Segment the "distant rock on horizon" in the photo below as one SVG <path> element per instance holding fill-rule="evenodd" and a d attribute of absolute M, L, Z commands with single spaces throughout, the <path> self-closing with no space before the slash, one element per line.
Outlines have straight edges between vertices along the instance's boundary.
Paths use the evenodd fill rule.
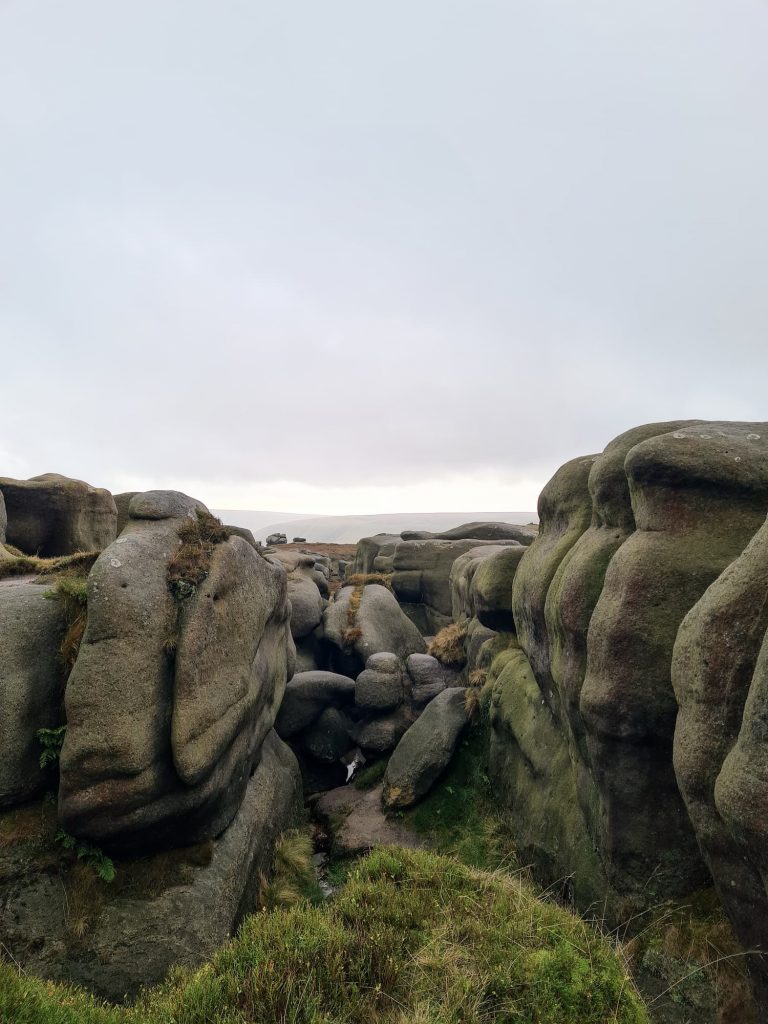
<path fill-rule="evenodd" d="M 539 521 L 536 512 L 529 510 L 510 512 L 475 512 L 387 513 L 368 515 L 330 516 L 300 516 L 296 514 L 278 513 L 283 519 L 266 521 L 266 513 L 252 510 L 215 510 L 216 514 L 226 522 L 251 529 L 258 540 L 262 540 L 270 533 L 284 533 L 288 536 L 304 536 L 309 543 L 355 543 L 362 538 L 379 533 L 400 534 L 403 530 L 425 531 L 439 533 L 476 520 L 522 524 Z"/>

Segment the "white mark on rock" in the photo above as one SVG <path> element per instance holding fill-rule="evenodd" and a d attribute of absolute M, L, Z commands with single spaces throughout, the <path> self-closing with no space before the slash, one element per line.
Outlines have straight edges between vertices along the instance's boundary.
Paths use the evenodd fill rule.
<path fill-rule="evenodd" d="M 673 437 L 677 439 L 683 439 L 687 436 L 685 434 L 678 432 L 673 434 Z"/>
<path fill-rule="evenodd" d="M 712 435 L 710 434 L 705 434 L 703 433 L 698 436 L 703 439 L 711 439 Z"/>
<path fill-rule="evenodd" d="M 116 568 L 121 567 L 122 563 L 117 559 L 113 557 L 110 561 L 110 563 L 111 567 Z"/>
<path fill-rule="evenodd" d="M 757 440 L 762 436 L 756 433 L 750 433 L 746 435 L 746 438 L 750 440 Z"/>
<path fill-rule="evenodd" d="M 737 456 L 736 456 L 734 460 L 735 462 L 739 462 L 741 461 L 741 457 Z"/>
<path fill-rule="evenodd" d="M 128 538 L 124 537 L 121 537 L 116 540 L 117 545 L 118 544 L 122 544 L 126 542 Z"/>

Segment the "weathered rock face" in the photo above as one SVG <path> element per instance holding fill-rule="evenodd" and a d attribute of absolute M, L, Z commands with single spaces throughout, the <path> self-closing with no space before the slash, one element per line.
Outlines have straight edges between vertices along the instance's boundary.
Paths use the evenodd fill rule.
<path fill-rule="evenodd" d="M 113 496 L 117 512 L 116 536 L 119 536 L 122 531 L 129 521 L 129 508 L 132 500 L 138 492 L 122 492 Z"/>
<path fill-rule="evenodd" d="M 62 705 L 64 676 L 58 655 L 66 624 L 60 603 L 46 598 L 46 587 L 24 580 L 9 579 L 0 582 L 0 706 L 2 710 L 2 727 L 0 731 L 0 808 L 13 806 L 40 794 L 51 782 L 51 776 L 39 767 L 41 748 L 36 736 L 37 729 L 58 727 L 62 722 Z"/>
<path fill-rule="evenodd" d="M 354 559 L 349 574 L 368 574 L 392 571 L 392 558 L 396 546 L 402 540 L 399 535 L 380 534 L 362 539 L 358 542 Z"/>
<path fill-rule="evenodd" d="M 403 665 L 398 657 L 388 652 L 371 655 L 366 664 L 366 668 L 357 678 L 355 686 L 355 702 L 358 707 L 366 711 L 377 712 L 392 710 L 404 701 L 406 694 L 403 675 Z"/>
<path fill-rule="evenodd" d="M 679 423 L 652 424 L 626 433 L 611 443 L 602 455 L 573 460 L 556 473 L 540 497 L 540 535 L 522 558 L 513 580 L 513 609 L 518 641 L 496 659 L 488 686 L 493 733 L 491 769 L 500 794 L 511 806 L 519 847 L 553 879 L 573 872 L 577 899 L 586 904 L 603 888 L 641 903 L 690 891 L 707 877 L 672 765 L 672 738 L 679 712 L 672 685 L 672 651 L 683 618 L 746 547 L 764 520 L 768 502 L 768 452 L 765 424 Z M 698 813 L 710 831 L 725 828 L 726 815 L 718 800 L 736 760 L 748 666 L 755 659 L 764 612 L 754 607 L 760 573 L 751 554 L 743 586 L 754 604 L 737 630 L 728 625 L 738 614 L 735 604 L 692 613 L 680 633 L 675 686 L 679 696 L 694 689 L 679 719 L 678 769 L 695 826 Z M 758 762 L 754 746 L 746 757 L 742 781 Z M 707 702 L 717 705 L 721 719 L 712 716 Z M 698 742 L 711 723 L 708 745 Z M 713 839 L 720 850 L 732 840 Z M 727 807 L 739 805 L 731 791 Z"/>
<path fill-rule="evenodd" d="M 34 866 L 35 851 L 21 844 L 15 852 L 11 846 L 0 850 L 0 872 L 7 881 L 0 891 L 0 941 L 25 969 L 44 978 L 83 985 L 102 997 L 120 1002 L 124 996 L 134 997 L 142 986 L 160 982 L 174 965 L 196 969 L 229 939 L 246 914 L 256 910 L 260 875 L 269 871 L 276 842 L 282 832 L 300 823 L 302 812 L 301 782 L 295 756 L 271 731 L 263 744 L 261 759 L 246 788 L 239 809 L 225 833 L 207 845 L 185 852 L 158 855 L 150 862 L 171 879 L 159 892 L 143 892 L 140 883 L 111 899 L 111 892 L 133 868 L 119 863 L 117 882 L 105 887 L 107 900 L 83 935 L 73 935 L 72 927 L 76 906 L 67 904 L 67 892 L 60 876 Z M 163 870 L 162 858 L 175 858 Z"/>
<path fill-rule="evenodd" d="M 422 714 L 405 733 L 395 749 L 387 765 L 382 796 L 384 806 L 390 809 L 397 809 L 411 806 L 424 796 L 449 764 L 460 735 L 468 720 L 465 704 L 466 689 L 455 687 L 443 691 L 429 703 Z"/>
<path fill-rule="evenodd" d="M 449 580 L 452 605 L 452 616 L 455 621 L 477 618 L 481 624 L 495 631 L 514 631 L 512 608 L 512 588 L 515 574 L 526 547 L 513 541 L 502 545 L 491 544 L 472 548 L 456 559 L 451 569 Z"/>
<path fill-rule="evenodd" d="M 768 654 L 768 523 L 761 528 L 744 551 L 707 590 L 683 620 L 675 642 L 672 671 L 675 694 L 679 706 L 674 739 L 674 765 L 678 781 L 698 842 L 739 938 L 747 950 L 768 950 L 768 900 L 766 882 L 768 776 L 764 727 Z M 750 967 L 762 1002 L 768 1006 L 768 966 L 763 957 L 752 957 Z"/>
<path fill-rule="evenodd" d="M 4 497 L 8 520 L 6 530 L 7 542 L 26 553 L 49 557 L 84 551 L 101 550 L 115 540 L 117 527 L 117 509 L 111 494 L 106 490 L 92 487 L 87 483 L 54 474 L 46 474 L 24 481 L 0 477 L 0 490 Z"/>
<path fill-rule="evenodd" d="M 172 596 L 167 579 L 168 561 L 180 545 L 178 528 L 202 506 L 179 492 L 144 492 L 131 499 L 129 523 L 115 542 L 98 558 L 88 578 L 88 625 L 66 692 L 67 735 L 61 755 L 60 818 L 65 830 L 109 848 L 138 849 L 198 841 L 221 833 L 237 812 L 264 739 L 273 724 L 293 662 L 285 574 L 237 536 L 215 546 L 207 576 L 182 603 Z"/>
<path fill-rule="evenodd" d="M 384 652 L 393 653 L 403 661 L 412 653 L 425 653 L 426 646 L 421 634 L 400 608 L 396 599 L 386 587 L 379 585 L 366 585 L 360 588 L 348 586 L 342 588 L 324 611 L 324 640 L 332 669 L 356 679 L 371 655 Z"/>
<path fill-rule="evenodd" d="M 445 689 L 458 686 L 460 671 L 441 664 L 437 659 L 427 654 L 414 654 L 409 656 L 406 662 L 406 669 L 411 681 L 411 697 L 415 708 L 423 708 L 435 697 Z"/>
<path fill-rule="evenodd" d="M 455 561 L 468 551 L 487 545 L 493 547 L 493 541 L 461 540 L 413 540 L 400 542 L 394 551 L 392 587 L 403 608 L 424 634 L 434 634 L 452 622 L 451 574 Z"/>
<path fill-rule="evenodd" d="M 355 681 L 348 677 L 325 671 L 310 671 L 298 673 L 289 681 L 276 719 L 275 728 L 279 736 L 284 739 L 289 739 L 301 732 L 314 722 L 327 707 L 346 708 L 354 704 Z"/>
<path fill-rule="evenodd" d="M 672 650 L 681 621 L 705 590 L 741 552 L 764 520 L 768 499 L 768 448 L 763 424 L 755 436 L 755 424 L 712 424 L 685 427 L 641 442 L 629 451 L 625 463 L 637 528 L 613 556 L 589 627 L 586 675 L 580 701 L 604 831 L 603 853 L 620 883 L 644 886 L 653 871 L 656 885 L 671 892 L 686 892 L 703 877 L 697 848 L 677 786 L 671 756 L 677 707 L 671 682 Z"/>
<path fill-rule="evenodd" d="M 434 539 L 441 540 L 459 540 L 472 539 L 499 542 L 514 541 L 527 546 L 531 544 L 537 535 L 536 528 L 497 522 L 471 522 L 440 533 L 431 533 L 424 531 L 403 531 L 400 538 L 405 541 Z"/>

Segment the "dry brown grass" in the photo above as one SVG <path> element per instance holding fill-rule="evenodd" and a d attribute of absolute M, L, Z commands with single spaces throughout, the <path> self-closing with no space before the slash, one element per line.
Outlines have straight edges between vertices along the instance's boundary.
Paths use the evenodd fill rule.
<path fill-rule="evenodd" d="M 195 519 L 184 523 L 177 532 L 182 543 L 169 561 L 167 573 L 168 584 L 174 595 L 180 598 L 189 597 L 208 574 L 214 550 L 217 544 L 225 542 L 231 534 L 218 518 L 207 512 L 197 510 Z"/>
<path fill-rule="evenodd" d="M 443 664 L 454 667 L 462 667 L 466 662 L 466 656 L 464 645 L 467 633 L 466 623 L 453 623 L 440 630 L 430 643 L 427 652 Z"/>
<path fill-rule="evenodd" d="M 341 637 L 342 645 L 345 647 L 351 647 L 356 641 L 362 637 L 362 631 L 357 625 L 357 616 L 363 599 L 365 584 L 361 583 L 355 586 L 352 593 L 349 598 L 346 613 L 346 627 L 342 630 Z"/>
<path fill-rule="evenodd" d="M 69 555 L 52 558 L 43 558 L 24 554 L 16 549 L 5 545 L 7 551 L 11 552 L 14 557 L 0 561 L 0 579 L 29 575 L 49 577 L 68 577 L 85 578 L 101 552 L 79 552 Z"/>
<path fill-rule="evenodd" d="M 673 993 L 678 987 L 682 993 L 699 982 L 708 981 L 715 996 L 718 1024 L 757 1024 L 758 1020 L 747 972 L 744 950 L 737 941 L 713 888 L 697 894 L 685 905 L 662 905 L 640 934 L 623 945 L 629 963 L 649 967 L 669 981 L 669 988 Z"/>
<path fill-rule="evenodd" d="M 343 586 L 351 585 L 357 587 L 373 584 L 384 586 L 391 591 L 393 590 L 392 581 L 394 573 L 367 573 L 369 574 L 358 573 L 350 576 L 344 581 Z"/>

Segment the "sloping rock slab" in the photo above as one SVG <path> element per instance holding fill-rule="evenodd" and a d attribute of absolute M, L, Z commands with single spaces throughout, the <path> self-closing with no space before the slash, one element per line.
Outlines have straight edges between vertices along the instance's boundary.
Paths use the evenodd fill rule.
<path fill-rule="evenodd" d="M 351 786 L 343 786 L 325 793 L 316 803 L 315 812 L 320 820 L 326 824 L 332 834 L 334 853 L 339 856 L 356 856 L 364 854 L 379 846 L 397 846 L 421 849 L 425 844 L 421 839 L 394 821 L 387 818 L 381 804 L 382 786 L 377 787 L 369 791 L 358 790 Z"/>
<path fill-rule="evenodd" d="M 66 896 L 59 880 L 40 871 L 0 902 L 0 936 L 25 970 L 51 980 L 74 982 L 113 1002 L 136 994 L 142 986 L 160 982 L 172 966 L 197 967 L 228 939 L 245 915 L 255 909 L 260 873 L 268 871 L 279 834 L 300 822 L 302 811 L 301 782 L 296 758 L 272 731 L 263 745 L 261 761 L 248 784 L 240 810 L 227 830 L 213 843 L 210 863 L 192 869 L 191 881 L 167 889 L 153 899 L 115 900 L 104 908 L 76 954 L 65 945 L 67 913 Z M 24 911 L 16 916 L 14 906 Z"/>

